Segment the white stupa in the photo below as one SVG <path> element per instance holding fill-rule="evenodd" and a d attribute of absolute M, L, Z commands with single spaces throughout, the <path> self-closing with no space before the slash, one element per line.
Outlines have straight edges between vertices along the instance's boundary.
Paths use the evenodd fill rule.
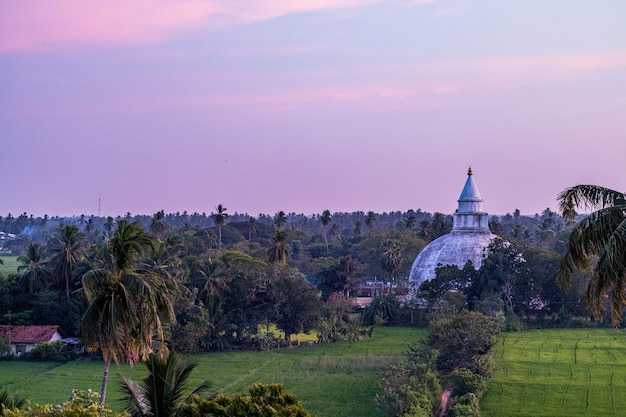
<path fill-rule="evenodd" d="M 488 226 L 489 215 L 481 210 L 483 200 L 473 178 L 471 166 L 468 171 L 468 178 L 458 200 L 458 208 L 454 214 L 453 227 L 451 232 L 436 239 L 430 243 L 419 253 L 412 266 L 409 278 L 409 283 L 412 289 L 417 290 L 424 281 L 436 278 L 435 268 L 439 265 L 454 265 L 461 269 L 470 260 L 476 269 L 480 268 L 487 248 L 496 235 L 492 234 Z"/>

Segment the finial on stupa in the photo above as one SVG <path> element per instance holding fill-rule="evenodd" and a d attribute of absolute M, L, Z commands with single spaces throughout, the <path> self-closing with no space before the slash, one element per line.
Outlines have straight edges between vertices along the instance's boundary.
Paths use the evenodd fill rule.
<path fill-rule="evenodd" d="M 471 166 L 469 166 L 468 172 L 468 176 L 472 176 L 473 174 L 473 172 Z"/>

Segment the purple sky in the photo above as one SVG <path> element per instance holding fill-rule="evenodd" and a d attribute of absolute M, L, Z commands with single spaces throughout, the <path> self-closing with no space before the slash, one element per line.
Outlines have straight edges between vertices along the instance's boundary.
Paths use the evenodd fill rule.
<path fill-rule="evenodd" d="M 528 0 L 436 1 L 294 0 L 110 0 L 102 3 L 79 0 L 0 0 L 0 171 L 4 192 L 0 204 L 0 214 L 68 215 L 97 214 L 101 198 L 101 215 L 151 214 L 159 210 L 211 213 L 220 202 L 232 213 L 273 214 L 279 211 L 303 213 L 408 210 L 453 213 L 470 164 L 487 212 L 501 215 L 519 208 L 524 215 L 556 207 L 556 195 L 568 186 L 587 182 L 626 191 L 626 1 Z"/>

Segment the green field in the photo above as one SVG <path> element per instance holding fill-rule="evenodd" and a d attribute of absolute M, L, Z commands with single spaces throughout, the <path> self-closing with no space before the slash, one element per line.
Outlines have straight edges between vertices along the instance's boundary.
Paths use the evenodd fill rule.
<path fill-rule="evenodd" d="M 4 260 L 4 264 L 0 266 L 0 271 L 6 278 L 9 274 L 13 273 L 16 273 L 17 271 L 18 264 L 17 260 L 17 256 L 0 256 L 0 259 Z"/>
<path fill-rule="evenodd" d="M 192 375 L 191 387 L 198 385 L 204 378 L 213 381 L 215 389 L 231 393 L 245 391 L 255 382 L 271 383 L 276 382 L 283 383 L 289 391 L 295 393 L 309 411 L 320 417 L 358 417 L 378 416 L 374 398 L 378 388 L 378 374 L 391 363 L 400 359 L 410 344 L 426 336 L 426 330 L 413 328 L 377 328 L 374 336 L 357 342 L 310 346 L 306 344 L 290 349 L 282 349 L 265 352 L 228 352 L 205 354 L 191 358 L 200 363 Z M 0 362 L 0 386 L 10 386 L 12 390 L 28 396 L 35 403 L 60 403 L 70 396 L 72 388 L 100 390 L 103 362 L 77 361 L 57 366 L 46 363 Z M 112 367 L 107 402 L 115 409 L 119 410 L 116 372 L 138 379 L 145 374 L 144 367 L 140 364 L 131 370 L 128 366 Z"/>
<path fill-rule="evenodd" d="M 488 392 L 481 403 L 483 417 L 562 416 L 626 416 L 626 335 L 610 329 L 585 329 L 565 330 L 559 329 L 500 334 L 495 352 L 496 368 Z M 409 344 L 426 336 L 426 330 L 403 328 L 378 328 L 373 338 L 353 343 L 343 343 L 297 347 L 266 352 L 228 352 L 205 354 L 191 357 L 200 364 L 192 376 L 191 387 L 206 379 L 212 380 L 215 389 L 231 393 L 244 391 L 256 381 L 265 383 L 280 382 L 297 395 L 307 409 L 320 417 L 343 416 L 379 416 L 374 400 L 378 387 L 378 374 L 392 362 L 401 358 Z M 100 390 L 103 362 L 77 361 L 61 365 L 46 363 L 0 362 L 0 385 L 29 396 L 34 403 L 60 403 L 69 396 L 72 388 Z M 107 402 L 119 411 L 116 372 L 139 379 L 146 373 L 142 365 L 131 368 L 124 366 L 112 368 Z"/>
<path fill-rule="evenodd" d="M 499 336 L 496 351 L 496 369 L 487 394 L 481 403 L 483 417 L 592 416 L 626 416 L 626 334 L 610 329 L 580 329 L 560 330 L 540 330 L 518 333 L 506 333 Z"/>

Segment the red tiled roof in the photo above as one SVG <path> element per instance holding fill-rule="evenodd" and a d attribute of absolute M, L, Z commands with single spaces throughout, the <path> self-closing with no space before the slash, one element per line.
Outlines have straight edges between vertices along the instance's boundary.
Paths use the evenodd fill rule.
<path fill-rule="evenodd" d="M 55 333 L 59 331 L 59 325 L 37 326 L 18 326 L 0 325 L 0 337 L 9 337 L 12 343 L 34 343 L 49 342 L 53 337 Z"/>

